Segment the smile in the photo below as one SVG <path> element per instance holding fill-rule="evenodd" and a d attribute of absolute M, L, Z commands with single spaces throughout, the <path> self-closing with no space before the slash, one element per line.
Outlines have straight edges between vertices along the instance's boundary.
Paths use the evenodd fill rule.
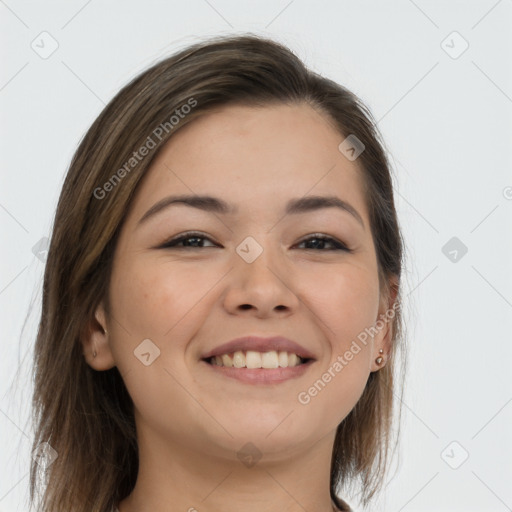
<path fill-rule="evenodd" d="M 303 359 L 296 354 L 283 351 L 271 351 L 267 352 L 247 351 L 236 351 L 236 352 L 208 358 L 202 360 L 214 371 L 219 375 L 236 379 L 245 382 L 255 384 L 272 384 L 286 381 L 290 379 L 299 377 L 305 373 L 314 361 L 313 359 Z"/>
<path fill-rule="evenodd" d="M 215 356 L 207 359 L 209 363 L 214 365 L 228 367 L 256 369 L 260 368 L 269 369 L 293 367 L 303 364 L 308 360 L 300 357 L 294 353 L 283 351 L 274 351 L 262 352 L 249 350 L 247 351 L 237 351 L 233 353 Z"/>

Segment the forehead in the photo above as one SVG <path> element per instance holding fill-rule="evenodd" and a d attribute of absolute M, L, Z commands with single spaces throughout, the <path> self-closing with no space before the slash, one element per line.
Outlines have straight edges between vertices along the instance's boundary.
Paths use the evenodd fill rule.
<path fill-rule="evenodd" d="M 334 128 L 325 117 L 309 106 L 302 105 L 279 105 L 262 107 L 230 106 L 205 114 L 182 128 L 168 141 L 152 164 L 142 182 L 131 209 L 141 216 L 144 209 L 171 193 L 208 195 L 217 196 L 238 207 L 237 211 L 256 211 L 261 208 L 268 210 L 287 202 L 289 198 L 310 195 L 335 194 L 347 200 L 365 217 L 365 211 L 361 170 L 357 162 L 348 160 L 337 148 L 345 137 Z"/>

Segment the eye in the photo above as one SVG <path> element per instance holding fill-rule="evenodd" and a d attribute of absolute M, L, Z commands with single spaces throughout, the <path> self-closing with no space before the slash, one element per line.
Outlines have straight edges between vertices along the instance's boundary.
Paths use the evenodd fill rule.
<path fill-rule="evenodd" d="M 198 248 L 205 247 L 201 244 L 201 240 L 207 240 L 211 241 L 209 238 L 198 232 L 187 232 L 162 244 L 159 248 L 169 248 L 173 247 L 186 248 Z M 179 245 L 183 242 L 186 245 Z M 193 243 L 189 244 L 190 240 Z"/>
<path fill-rule="evenodd" d="M 320 250 L 323 252 L 327 251 L 341 250 L 347 252 L 353 252 L 346 245 L 334 238 L 320 234 L 314 234 L 301 241 L 298 245 L 307 244 L 313 244 L 313 246 L 304 248 L 307 250 Z M 159 246 L 159 248 L 171 248 L 175 247 L 180 248 L 204 248 L 203 241 L 207 240 L 212 242 L 210 238 L 199 232 L 187 232 L 172 239 Z M 325 249 L 326 245 L 332 248 Z M 211 246 L 215 247 L 215 243 Z"/>
<path fill-rule="evenodd" d="M 313 246 L 305 249 L 311 249 L 316 250 L 320 249 L 325 251 L 325 250 L 325 244 L 333 246 L 331 249 L 326 249 L 330 251 L 335 250 L 342 250 L 348 252 L 353 252 L 346 245 L 339 241 L 331 237 L 325 235 L 319 234 L 314 234 L 305 239 L 298 244 L 300 245 L 314 241 Z"/>

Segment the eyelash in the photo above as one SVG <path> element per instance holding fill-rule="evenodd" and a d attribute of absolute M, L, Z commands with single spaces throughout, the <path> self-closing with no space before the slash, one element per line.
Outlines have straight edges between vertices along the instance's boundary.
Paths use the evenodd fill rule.
<path fill-rule="evenodd" d="M 345 244 L 329 236 L 318 234 L 312 234 L 308 238 L 301 240 L 300 244 L 316 239 L 331 243 L 334 247 L 333 249 L 321 250 L 321 252 L 340 250 L 350 253 L 354 251 L 348 248 Z M 161 249 L 177 247 L 180 242 L 187 240 L 191 238 L 196 238 L 208 240 L 214 243 L 211 239 L 198 232 L 188 232 L 166 242 L 159 247 Z M 180 247 L 183 249 L 200 249 L 203 247 Z M 319 250 L 317 249 L 304 249 L 307 250 Z"/>

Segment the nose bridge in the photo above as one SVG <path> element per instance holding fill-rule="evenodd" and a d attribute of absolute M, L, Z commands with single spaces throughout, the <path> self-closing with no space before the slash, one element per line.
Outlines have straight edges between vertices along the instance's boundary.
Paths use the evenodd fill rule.
<path fill-rule="evenodd" d="M 259 235 L 254 236 L 247 236 L 235 249 L 234 271 L 227 299 L 228 307 L 234 308 L 244 305 L 250 305 L 259 310 L 269 312 L 278 307 L 294 308 L 298 304 L 298 299 L 292 290 L 293 286 L 289 281 L 285 261 L 279 247 L 273 245 L 272 236 Z"/>
<path fill-rule="evenodd" d="M 237 265 L 250 274 L 255 273 L 260 277 L 269 273 L 273 276 L 273 273 L 286 273 L 285 259 L 278 241 L 272 234 L 261 232 L 254 235 L 247 236 L 237 245 L 235 250 L 238 257 L 241 261 L 237 261 Z"/>

